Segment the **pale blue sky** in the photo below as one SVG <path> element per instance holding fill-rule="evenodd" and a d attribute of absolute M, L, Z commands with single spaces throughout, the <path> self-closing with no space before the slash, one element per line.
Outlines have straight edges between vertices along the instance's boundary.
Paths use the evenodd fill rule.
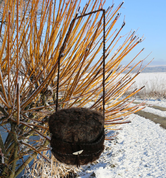
<path fill-rule="evenodd" d="M 147 58 L 146 62 L 150 61 L 153 58 L 155 58 L 152 64 L 155 65 L 166 65 L 166 8 L 166 0 L 157 0 L 159 1 L 153 0 L 126 0 L 123 5 L 119 12 L 121 12 L 121 16 L 118 23 L 119 23 L 119 27 L 120 27 L 123 21 L 124 15 L 125 17 L 126 24 L 125 26 L 121 34 L 121 35 L 125 34 L 131 30 L 137 30 L 138 28 L 137 34 L 141 37 L 143 34 L 146 39 L 141 43 L 125 58 L 123 62 L 125 63 L 130 61 L 135 55 L 140 50 L 144 47 L 145 48 L 144 52 L 140 55 L 137 61 L 142 59 L 145 57 L 152 51 L 152 54 Z M 107 7 L 112 5 L 112 0 L 107 0 L 105 5 L 104 8 L 106 9 L 109 8 Z M 117 7 L 122 1 L 120 0 L 114 0 L 115 7 Z M 83 0 L 82 5 L 87 2 L 85 1 L 87 0 Z"/>

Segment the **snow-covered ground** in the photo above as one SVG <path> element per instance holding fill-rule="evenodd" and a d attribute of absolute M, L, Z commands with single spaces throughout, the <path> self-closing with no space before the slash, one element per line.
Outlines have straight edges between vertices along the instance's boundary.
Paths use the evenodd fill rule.
<path fill-rule="evenodd" d="M 157 106 L 164 107 L 166 108 L 166 99 L 161 99 L 163 100 L 159 99 L 152 99 L 140 100 L 142 99 L 138 100 L 138 99 L 135 101 L 140 102 L 144 102 L 142 101 L 146 102 L 146 104 L 150 105 L 148 106 L 153 106 L 153 105 Z"/>
<path fill-rule="evenodd" d="M 162 72 L 158 73 L 140 73 L 136 78 L 136 82 L 133 86 L 133 88 L 141 88 L 142 86 L 146 86 L 145 87 L 141 93 L 142 95 L 151 94 L 150 97 L 154 95 L 155 98 L 159 98 L 165 96 L 166 96 L 166 72 Z M 146 97 L 145 95 L 144 97 Z"/>
<path fill-rule="evenodd" d="M 113 141 L 105 141 L 105 150 L 97 161 L 91 164 L 81 167 L 78 173 L 78 178 L 90 178 L 94 177 L 99 178 L 166 178 L 166 130 L 161 127 L 150 120 L 143 117 L 141 117 L 137 114 L 133 114 L 129 116 L 130 124 L 125 124 L 120 127 L 123 129 L 118 131 L 119 133 Z M 139 88 L 145 85 L 146 89 L 144 93 L 156 91 L 159 93 L 164 93 L 166 90 L 166 73 L 142 73 L 137 77 L 135 87 Z M 151 113 L 166 118 L 166 111 L 159 108 L 152 107 L 154 106 L 158 106 L 166 109 L 166 99 L 149 99 L 145 100 L 147 107 L 142 111 Z M 112 131 L 108 134 L 116 135 L 116 131 Z M 140 99 L 135 102 L 141 102 L 144 101 Z M 93 103 L 87 103 L 90 105 Z"/>
<path fill-rule="evenodd" d="M 166 131 L 157 124 L 149 120 L 139 116 L 133 113 L 129 118 L 132 122 L 128 124 L 122 126 L 123 130 L 120 130 L 117 138 L 113 141 L 105 141 L 105 150 L 98 161 L 98 164 L 89 165 L 83 167 L 83 170 L 78 177 L 83 178 L 95 177 L 98 178 L 166 178 Z"/>
<path fill-rule="evenodd" d="M 83 166 L 82 169 L 83 171 L 79 173 L 79 178 L 88 178 L 92 177 L 101 178 L 166 178 L 166 130 L 160 127 L 160 125 L 155 123 L 150 120 L 140 116 L 136 114 L 132 114 L 128 119 L 132 122 L 129 124 L 125 124 L 121 126 L 122 129 L 113 141 L 105 141 L 105 149 L 99 160 L 91 165 Z M 166 110 L 162 111 L 158 109 L 153 108 L 153 106 L 159 106 L 166 109 L 166 100 L 156 100 L 150 99 L 145 101 L 147 106 L 143 111 L 157 115 L 166 118 Z M 111 133 L 112 135 L 117 134 L 113 130 Z M 136 100 L 137 103 L 144 101 L 142 100 Z"/>
<path fill-rule="evenodd" d="M 140 73 L 136 78 L 136 86 L 138 87 L 142 87 L 144 84 L 146 87 L 145 86 L 146 90 L 150 90 L 155 89 L 157 91 L 161 91 L 165 89 L 166 89 L 166 84 L 165 86 L 166 80 L 166 74 L 165 72 L 162 72 L 158 73 Z"/>
<path fill-rule="evenodd" d="M 131 114 L 128 119 L 132 122 L 129 124 L 125 124 L 121 126 L 122 130 L 108 132 L 107 136 L 117 135 L 114 140 L 110 141 L 105 140 L 105 149 L 98 160 L 91 164 L 80 167 L 79 172 L 77 168 L 72 168 L 77 174 L 77 178 L 166 178 L 166 130 L 161 127 L 150 120 L 143 117 L 141 117 L 137 114 Z M 152 113 L 166 118 L 166 111 L 160 111 L 162 110 L 152 108 L 151 106 L 161 106 L 162 108 L 166 108 L 166 101 L 164 100 L 158 101 L 150 100 L 145 103 L 149 106 L 142 111 Z M 46 169 L 44 167 L 47 177 L 52 178 L 48 175 L 52 168 Z M 142 100 L 136 100 L 136 102 L 142 102 Z M 59 176 L 55 177 L 59 178 Z"/>

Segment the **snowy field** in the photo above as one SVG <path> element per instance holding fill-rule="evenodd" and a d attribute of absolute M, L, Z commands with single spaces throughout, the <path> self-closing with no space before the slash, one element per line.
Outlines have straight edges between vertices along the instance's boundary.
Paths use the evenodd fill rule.
<path fill-rule="evenodd" d="M 148 97 L 153 98 L 161 98 L 166 97 L 166 73 L 164 72 L 160 72 L 162 73 L 141 73 L 137 76 L 136 81 L 136 82 L 133 86 L 133 88 L 142 88 L 140 87 L 145 86 L 145 88 L 137 95 L 147 99 Z"/>
<path fill-rule="evenodd" d="M 88 178 L 92 177 L 101 178 L 166 178 L 166 130 L 161 127 L 150 120 L 143 117 L 141 117 L 137 114 L 132 114 L 128 119 L 131 120 L 131 124 L 126 124 L 121 126 L 122 130 L 119 131 L 119 133 L 114 141 L 105 141 L 105 150 L 98 161 L 98 164 L 95 164 L 83 167 L 83 171 L 79 174 L 79 178 Z M 133 88 L 139 88 L 145 85 L 145 89 L 137 96 L 144 98 L 147 106 L 143 111 L 149 113 L 157 115 L 166 119 L 166 99 L 165 101 L 166 93 L 166 73 L 140 73 L 137 78 Z M 161 107 L 163 110 L 153 108 L 156 106 Z M 142 102 L 142 100 L 136 100 L 136 102 Z M 146 99 L 150 97 L 154 99 Z"/>
<path fill-rule="evenodd" d="M 147 119 L 138 115 L 137 113 L 130 115 L 129 120 L 132 122 L 129 124 L 125 124 L 121 126 L 122 130 L 119 129 L 118 134 L 113 141 L 105 141 L 105 150 L 97 161 L 91 164 L 84 166 L 83 165 L 77 173 L 77 177 L 82 178 L 147 178 L 166 178 L 166 130 L 159 126 L 161 124 L 157 124 L 150 120 L 151 118 Z M 143 94 L 145 99 L 147 95 L 148 93 L 156 91 L 157 95 L 166 92 L 166 73 L 141 73 L 136 80 L 135 87 L 139 88 L 145 85 L 146 87 Z M 142 111 L 146 113 L 151 113 L 159 116 L 166 119 L 166 99 L 159 96 L 149 99 L 145 100 L 147 107 Z M 117 132 L 111 131 L 108 135 L 116 135 Z M 138 98 L 136 101 L 138 103 L 144 101 Z M 47 172 L 47 170 L 42 170 Z"/>
<path fill-rule="evenodd" d="M 97 161 L 91 164 L 85 166 L 81 166 L 77 173 L 77 178 L 166 178 L 166 130 L 160 127 L 160 125 L 155 123 L 136 114 L 132 114 L 128 119 L 132 122 L 129 124 L 125 124 L 120 127 L 123 129 L 118 131 L 119 133 L 113 141 L 105 141 L 105 150 Z M 153 109 L 149 109 L 145 112 L 150 112 L 161 116 L 166 115 L 166 110 L 162 113 L 158 110 Z M 43 169 L 43 178 L 53 178 L 49 175 L 51 171 L 48 167 Z M 109 136 L 117 134 L 114 130 L 107 134 Z M 166 101 L 160 101 L 164 105 L 165 102 L 165 110 L 166 108 Z M 155 101 L 150 101 L 146 103 L 153 103 L 155 106 Z M 25 178 L 31 177 L 29 173 Z M 42 176 L 35 176 L 35 178 L 39 178 Z M 78 171 L 76 167 L 74 171 Z M 57 176 L 56 178 L 61 178 Z M 72 177 L 75 178 L 75 176 Z"/>
<path fill-rule="evenodd" d="M 117 138 L 113 141 L 105 141 L 105 150 L 99 159 L 98 164 L 86 166 L 82 167 L 84 171 L 80 173 L 80 178 L 88 178 L 91 176 L 98 178 L 166 178 L 166 131 L 157 124 L 149 120 L 139 116 L 135 114 L 132 114 L 129 119 L 133 122 L 122 126 L 123 130 L 120 130 Z"/>
<path fill-rule="evenodd" d="M 105 150 L 97 161 L 91 164 L 85 166 L 81 166 L 77 174 L 77 178 L 166 178 L 166 130 L 161 127 L 150 120 L 143 117 L 141 117 L 137 114 L 132 114 L 128 119 L 132 122 L 129 124 L 125 124 L 121 126 L 122 130 L 116 131 L 112 131 L 106 134 L 109 136 L 118 134 L 113 141 L 105 141 Z M 145 112 L 149 112 L 166 118 L 166 104 L 166 100 L 157 101 L 153 100 L 150 100 L 145 103 L 149 106 L 143 110 Z M 44 178 L 52 178 L 52 176 L 49 176 L 51 169 L 44 169 L 43 174 L 47 176 L 42 176 Z M 156 106 L 162 107 L 165 111 L 162 111 L 151 107 Z M 135 102 L 140 102 L 143 100 L 138 100 Z M 76 172 L 79 169 L 74 168 Z M 41 176 L 38 176 L 34 178 L 40 178 Z M 59 176 L 54 178 L 60 178 Z"/>

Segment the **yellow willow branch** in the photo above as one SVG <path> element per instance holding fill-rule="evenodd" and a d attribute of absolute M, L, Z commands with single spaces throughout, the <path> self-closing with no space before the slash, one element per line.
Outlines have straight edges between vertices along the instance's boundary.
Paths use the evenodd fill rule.
<path fill-rule="evenodd" d="M 7 9 L 8 11 L 9 1 L 5 1 L 3 12 L 1 21 L 0 30 L 0 35 L 2 31 L 2 26 L 4 23 L 4 21 L 6 14 Z"/>
<path fill-rule="evenodd" d="M 20 90 L 19 83 L 17 83 L 17 95 L 16 93 L 17 97 L 17 125 L 19 125 L 20 119 Z"/>
<path fill-rule="evenodd" d="M 39 125 L 33 124 L 28 123 L 29 126 L 32 126 L 40 128 L 48 131 L 49 129 L 50 128 Z"/>
<path fill-rule="evenodd" d="M 119 91 L 115 92 L 114 91 L 108 93 L 106 96 L 106 102 L 109 102 L 110 98 L 116 98 L 107 109 L 112 108 L 114 103 L 116 103 L 117 100 L 121 97 L 122 97 L 125 92 L 131 87 L 133 83 L 132 84 L 123 89 L 123 91 L 117 92 Z M 120 106 L 120 105 L 121 104 L 117 105 Z M 114 94 L 112 93 L 114 92 Z M 123 105 L 123 102 L 122 103 Z"/>
<path fill-rule="evenodd" d="M 6 103 L 4 99 L 3 99 L 1 95 L 0 94 L 0 99 L 3 104 L 9 108 L 11 108 L 11 106 Z"/>
<path fill-rule="evenodd" d="M 49 138 L 38 131 L 31 126 L 27 123 L 22 121 L 20 121 L 20 124 L 24 125 L 29 128 L 30 128 L 44 138 L 49 141 L 50 141 L 50 138 Z M 11 118 L 11 121 L 16 122 L 15 120 Z M 36 125 L 35 124 L 35 126 L 36 126 Z"/>
<path fill-rule="evenodd" d="M 2 88 L 4 96 L 6 101 L 5 101 L 9 107 L 10 109 L 10 103 L 9 105 L 8 100 L 5 88 L 3 81 L 3 78 L 1 68 L 0 69 L 0 81 Z"/>
<path fill-rule="evenodd" d="M 37 153 L 41 155 L 48 163 L 51 163 L 51 161 L 46 157 L 42 154 L 41 153 L 40 154 L 41 150 L 39 151 L 29 144 L 26 143 L 22 141 L 19 142 L 22 144 L 23 144 L 32 149 Z"/>
<path fill-rule="evenodd" d="M 121 97 L 117 97 L 111 104 L 111 106 L 115 105 L 116 104 L 120 104 L 120 102 L 116 103 L 116 101 Z M 135 75 L 136 78 L 137 75 L 139 74 Z M 135 78 L 131 79 L 132 82 L 133 79 Z M 111 97 L 115 97 L 117 96 L 113 96 Z M 118 92 L 117 95 L 119 95 Z M 127 99 L 126 97 L 125 101 Z M 122 99 L 121 102 L 123 102 Z M 128 89 L 127 87 L 126 89 Z M 122 92 L 123 94 L 123 91 Z M 114 103 L 115 103 L 115 104 L 114 105 Z"/>
<path fill-rule="evenodd" d="M 10 89 L 10 76 L 11 78 L 10 69 L 10 24 L 11 26 L 10 21 L 10 17 L 11 13 L 9 10 L 8 17 L 9 15 L 8 20 L 8 38 L 7 47 L 7 51 L 8 55 L 7 53 L 8 57 L 7 56 L 8 60 L 8 89 L 9 103 L 11 102 L 11 98 L 10 94 L 11 96 Z"/>
<path fill-rule="evenodd" d="M 18 72 L 19 68 L 18 67 L 19 63 L 18 65 L 19 59 L 19 54 L 18 49 L 19 51 L 18 47 L 19 49 L 18 44 L 19 46 L 18 39 L 18 29 L 19 31 L 18 27 L 19 29 L 18 24 L 18 17 L 19 13 L 18 10 L 19 12 L 18 4 L 18 0 L 17 1 L 17 23 L 16 21 L 17 25 L 17 38 L 16 36 L 17 40 L 17 56 L 16 69 L 16 85 L 18 82 Z M 17 85 L 17 87 L 18 87 L 18 86 Z"/>

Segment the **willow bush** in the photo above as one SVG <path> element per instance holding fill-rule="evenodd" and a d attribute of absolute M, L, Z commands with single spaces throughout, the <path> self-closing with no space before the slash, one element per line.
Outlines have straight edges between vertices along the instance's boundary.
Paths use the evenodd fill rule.
<path fill-rule="evenodd" d="M 2 175 L 10 178 L 18 176 L 27 165 L 39 155 L 48 162 L 52 162 L 45 156 L 44 152 L 50 149 L 49 145 L 50 137 L 48 126 L 48 117 L 55 112 L 56 103 L 57 75 L 58 58 L 62 45 L 64 45 L 64 49 L 61 55 L 61 61 L 59 91 L 59 108 L 86 107 L 88 103 L 92 103 L 88 108 L 96 110 L 102 110 L 102 52 L 101 54 L 103 44 L 102 39 L 103 32 L 102 21 L 103 16 L 100 12 L 91 15 L 85 18 L 80 18 L 69 28 L 71 21 L 77 14 L 82 15 L 89 12 L 103 8 L 104 1 L 100 0 L 93 1 L 89 0 L 85 6 L 80 10 L 81 0 L 69 1 L 61 0 L 57 1 L 49 0 L 4 0 L 0 5 L 0 126 L 1 130 L 0 141 L 0 147 L 5 158 L 4 163 L 1 163 Z M 117 124 L 125 123 L 126 117 L 130 114 L 136 112 L 142 108 L 142 105 L 131 106 L 129 100 L 134 95 L 142 89 L 140 88 L 124 95 L 130 88 L 139 72 L 134 75 L 130 76 L 130 72 L 134 70 L 141 62 L 141 61 L 134 65 L 123 76 L 122 74 L 131 64 L 131 63 L 143 50 L 143 49 L 133 58 L 129 64 L 124 67 L 121 66 L 121 62 L 130 51 L 140 43 L 143 39 L 136 37 L 134 31 L 129 32 L 125 37 L 120 36 L 121 31 L 125 25 L 125 21 L 118 30 L 113 30 L 116 23 L 121 15 L 118 12 L 123 3 L 119 5 L 115 9 L 113 5 L 106 10 L 106 30 L 105 34 L 106 38 L 106 64 L 105 69 L 106 73 L 105 84 L 106 93 L 105 98 L 106 105 L 105 116 L 105 128 L 109 130 L 113 130 Z M 123 44 L 117 49 L 116 45 L 121 38 L 124 38 Z"/>

